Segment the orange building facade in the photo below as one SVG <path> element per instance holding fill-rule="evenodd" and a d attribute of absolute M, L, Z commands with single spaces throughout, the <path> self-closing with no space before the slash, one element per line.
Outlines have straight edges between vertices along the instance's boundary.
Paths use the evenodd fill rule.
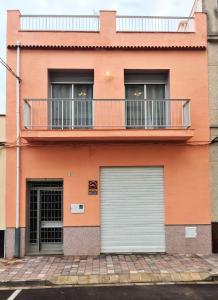
<path fill-rule="evenodd" d="M 6 164 L 6 257 L 13 257 L 18 246 L 18 255 L 33 254 L 62 253 L 66 255 L 96 255 L 102 253 L 143 252 L 191 253 L 211 254 L 211 220 L 208 146 L 209 140 L 206 15 L 202 13 L 196 13 L 193 18 L 120 17 L 113 11 L 101 11 L 99 16 L 23 16 L 17 11 L 8 11 L 7 44 L 7 63 L 15 70 L 19 70 L 20 84 L 8 74 L 7 81 L 7 124 L 6 128 L 7 142 L 12 146 L 7 149 Z"/>

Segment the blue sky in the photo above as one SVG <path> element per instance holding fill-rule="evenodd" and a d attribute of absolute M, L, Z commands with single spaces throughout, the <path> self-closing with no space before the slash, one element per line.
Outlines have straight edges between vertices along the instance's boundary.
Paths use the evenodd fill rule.
<path fill-rule="evenodd" d="M 112 9 L 117 11 L 121 15 L 146 15 L 169 16 L 188 16 L 191 10 L 194 0 L 121 0 L 51 0 L 0 0 L 0 57 L 5 60 L 6 46 L 5 40 L 6 22 L 6 10 L 11 9 L 19 9 L 22 14 L 89 14 L 95 14 L 102 9 Z M 5 112 L 5 70 L 1 64 L 0 67 L 0 114 Z"/>

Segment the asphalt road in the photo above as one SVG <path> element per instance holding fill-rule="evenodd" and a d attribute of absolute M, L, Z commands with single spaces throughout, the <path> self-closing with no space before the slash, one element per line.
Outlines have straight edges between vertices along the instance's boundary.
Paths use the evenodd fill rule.
<path fill-rule="evenodd" d="M 148 285 L 144 286 L 140 285 L 128 286 L 81 287 L 50 288 L 35 289 L 13 290 L 0 290 L 0 300 L 46 300 L 66 300 L 70 299 L 75 300 L 106 300 L 110 299 L 117 300 L 167 300 L 218 300 L 218 284 L 201 284 L 199 285 Z"/>

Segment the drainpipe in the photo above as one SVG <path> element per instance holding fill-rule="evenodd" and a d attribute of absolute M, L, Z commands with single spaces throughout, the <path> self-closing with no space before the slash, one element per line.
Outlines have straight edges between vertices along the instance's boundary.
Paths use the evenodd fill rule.
<path fill-rule="evenodd" d="M 17 76 L 16 83 L 16 217 L 15 238 L 15 249 L 14 256 L 16 257 L 20 257 L 20 223 L 20 177 L 20 132 L 20 78 L 20 42 L 17 42 L 16 55 L 16 72 Z"/>

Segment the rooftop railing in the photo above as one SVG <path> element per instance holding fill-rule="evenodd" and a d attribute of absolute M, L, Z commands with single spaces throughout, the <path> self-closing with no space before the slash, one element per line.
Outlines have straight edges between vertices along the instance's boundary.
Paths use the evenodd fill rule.
<path fill-rule="evenodd" d="M 24 31 L 80 31 L 99 32 L 99 16 L 95 16 L 65 15 L 20 15 L 20 29 Z"/>
<path fill-rule="evenodd" d="M 25 31 L 71 31 L 100 32 L 100 17 L 92 15 L 87 16 L 77 15 L 20 15 L 20 30 Z M 131 16 L 116 16 L 116 31 L 119 32 L 187 32 L 195 32 L 194 23 L 194 17 L 175 17 Z"/>
<path fill-rule="evenodd" d="M 174 99 L 135 100 L 127 99 L 123 100 L 119 99 L 59 99 L 26 99 L 24 104 L 24 128 L 32 130 L 70 130 L 87 129 L 91 130 L 100 129 L 184 129 L 190 126 L 190 100 Z"/>
<path fill-rule="evenodd" d="M 116 30 L 120 32 L 194 32 L 194 18 L 190 17 L 167 17 L 137 16 L 118 16 L 116 19 Z"/>

